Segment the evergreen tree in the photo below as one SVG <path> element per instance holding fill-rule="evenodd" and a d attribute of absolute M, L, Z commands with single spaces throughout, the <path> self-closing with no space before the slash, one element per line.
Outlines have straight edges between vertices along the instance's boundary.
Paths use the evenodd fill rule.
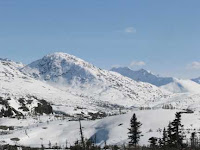
<path fill-rule="evenodd" d="M 155 137 L 151 137 L 149 140 L 150 146 L 151 148 L 155 148 L 157 145 L 157 138 Z"/>
<path fill-rule="evenodd" d="M 161 141 L 162 143 L 161 144 L 163 145 L 160 145 L 165 147 L 167 145 L 168 139 L 168 135 L 166 129 L 164 127 L 163 132 L 163 136 Z"/>
<path fill-rule="evenodd" d="M 194 148 L 197 144 L 197 140 L 196 133 L 194 132 L 192 133 L 191 134 L 191 139 L 190 137 L 191 143 L 191 147 Z"/>
<path fill-rule="evenodd" d="M 49 144 L 48 145 L 50 150 L 51 146 L 51 142 L 49 140 Z"/>
<path fill-rule="evenodd" d="M 161 138 L 158 139 L 158 144 L 159 148 L 165 147 L 163 145 L 163 142 Z"/>
<path fill-rule="evenodd" d="M 5 116 L 5 111 L 3 107 L 2 106 L 1 112 L 1 116 Z"/>
<path fill-rule="evenodd" d="M 140 139 L 141 135 L 141 133 L 140 128 L 142 124 L 138 121 L 137 122 L 137 118 L 135 114 L 134 113 L 130 121 L 130 125 L 129 132 L 128 131 L 129 136 L 128 137 L 130 141 L 129 140 L 129 145 L 132 146 L 136 147 L 136 146 L 138 143 Z"/>
<path fill-rule="evenodd" d="M 167 145 L 168 147 L 172 147 L 173 145 L 172 132 L 172 128 L 171 121 L 168 125 L 167 132 L 167 137 L 168 135 L 167 141 Z"/>
<path fill-rule="evenodd" d="M 172 130 L 172 139 L 174 143 L 174 147 L 179 148 L 181 148 L 183 145 L 183 138 L 182 129 L 183 125 L 181 123 L 181 113 L 179 112 L 177 112 L 175 116 L 175 118 L 173 122 L 171 123 L 172 127 L 171 132 Z"/>

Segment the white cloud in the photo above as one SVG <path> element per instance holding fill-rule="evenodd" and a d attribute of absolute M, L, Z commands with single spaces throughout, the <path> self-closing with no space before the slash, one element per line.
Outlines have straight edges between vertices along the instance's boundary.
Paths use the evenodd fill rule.
<path fill-rule="evenodd" d="M 192 63 L 187 65 L 186 67 L 187 69 L 200 70 L 200 62 L 196 61 L 192 62 Z"/>
<path fill-rule="evenodd" d="M 145 66 L 147 64 L 143 61 L 132 61 L 130 65 L 128 66 L 132 67 Z"/>
<path fill-rule="evenodd" d="M 133 27 L 128 27 L 124 29 L 124 32 L 127 33 L 136 33 L 136 29 Z"/>

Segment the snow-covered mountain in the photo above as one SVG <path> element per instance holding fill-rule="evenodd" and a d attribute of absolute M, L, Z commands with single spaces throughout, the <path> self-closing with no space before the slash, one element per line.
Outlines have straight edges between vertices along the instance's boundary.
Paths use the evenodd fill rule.
<path fill-rule="evenodd" d="M 199 84 L 200 84 L 200 77 L 193 79 L 191 79 L 191 80 Z"/>
<path fill-rule="evenodd" d="M 174 81 L 166 85 L 161 86 L 161 88 L 165 89 L 165 90 L 175 93 L 200 93 L 200 85 L 195 82 L 194 82 L 190 80 L 176 79 L 174 77 Z"/>
<path fill-rule="evenodd" d="M 107 102 L 114 105 L 118 105 L 127 107 L 143 105 L 147 101 L 153 101 L 162 97 L 165 97 L 167 94 L 155 86 L 147 83 L 139 83 L 121 75 L 117 73 L 100 69 L 91 64 L 80 59 L 74 56 L 64 53 L 54 53 L 45 56 L 41 59 L 34 62 L 26 66 L 22 70 L 22 72 L 29 75 L 34 78 L 47 83 L 59 89 L 73 93 L 80 96 L 91 100 L 97 102 Z"/>
<path fill-rule="evenodd" d="M 24 103 L 30 110 L 34 109 L 41 100 L 45 100 L 52 105 L 54 111 L 62 111 L 62 112 L 70 115 L 83 113 L 87 115 L 90 112 L 98 112 L 98 111 L 111 113 L 118 112 L 119 109 L 128 109 L 132 107 L 143 107 L 148 106 L 152 107 L 157 106 L 161 107 L 166 104 L 172 104 L 173 102 L 174 107 L 186 108 L 192 106 L 194 103 L 199 104 L 198 99 L 200 96 L 200 85 L 190 80 L 185 80 L 173 79 L 173 82 L 159 87 L 157 87 L 148 83 L 138 82 L 114 72 L 100 69 L 91 64 L 71 55 L 63 53 L 54 53 L 45 56 L 41 59 L 34 62 L 22 68 L 15 64 L 18 64 L 11 61 L 0 59 L 0 95 L 4 100 L 11 99 L 9 102 L 12 107 L 17 110 L 23 105 L 19 101 L 22 97 L 25 101 L 29 100 L 33 100 L 33 104 Z M 143 70 L 143 75 L 147 72 Z"/>
<path fill-rule="evenodd" d="M 144 106 L 148 100 L 148 102 L 159 101 L 160 98 L 166 97 L 170 94 L 157 87 L 147 83 L 139 83 L 132 80 L 117 73 L 112 72 L 100 69 L 74 56 L 62 53 L 55 53 L 49 55 L 22 68 L 21 68 L 19 64 L 9 60 L 1 59 L 0 62 L 0 96 L 3 102 L 7 101 L 9 103 L 5 105 L 0 104 L 1 108 L 9 109 L 7 107 L 11 107 L 13 111 L 17 111 L 23 114 L 26 114 L 31 112 L 41 105 L 42 107 L 46 107 L 43 102 L 45 101 L 47 105 L 51 105 L 54 111 L 58 111 L 69 115 L 80 114 L 96 113 L 100 111 L 112 114 L 117 112 L 119 114 L 119 108 L 126 110 L 132 107 L 137 107 Z"/>
<path fill-rule="evenodd" d="M 110 70 L 112 71 L 117 72 L 124 76 L 128 77 L 136 81 L 146 82 L 154 85 L 159 86 L 165 85 L 171 82 L 173 82 L 173 78 L 171 77 L 160 77 L 151 73 L 152 72 L 147 71 L 143 69 L 136 71 L 134 71 L 127 67 L 115 67 Z"/>
<path fill-rule="evenodd" d="M 174 93 L 200 93 L 200 85 L 194 82 L 194 81 L 198 82 L 200 80 L 196 79 L 192 80 L 188 80 L 178 79 L 170 77 L 160 77 L 155 75 L 150 72 L 143 69 L 136 71 L 134 71 L 127 67 L 120 67 L 118 68 L 112 68 L 111 70 L 119 73 L 136 81 L 146 82 L 158 86 L 167 91 Z"/>
<path fill-rule="evenodd" d="M 159 99 L 161 100 L 154 103 L 149 104 L 150 106 L 160 108 L 160 107 L 169 108 L 187 109 L 198 110 L 200 109 L 200 100 L 199 102 L 200 94 L 200 85 L 190 80 L 176 79 L 174 77 L 174 82 L 164 85 L 159 88 L 163 88 L 161 89 L 169 91 L 175 94 L 169 95 L 171 96 L 165 99 Z"/>
<path fill-rule="evenodd" d="M 39 104 L 44 103 L 47 101 L 50 103 L 63 104 L 69 103 L 69 99 L 74 99 L 74 102 L 77 98 L 79 100 L 81 99 L 72 95 L 68 93 L 64 92 L 40 81 L 34 79 L 26 75 L 20 71 L 18 66 L 15 62 L 1 59 L 0 62 L 0 105 L 2 110 L 2 108 L 6 109 L 6 110 L 10 108 L 14 111 L 18 111 L 18 113 L 26 114 L 32 112 Z M 75 107 L 72 100 L 71 104 Z"/>
<path fill-rule="evenodd" d="M 49 103 L 53 108 L 54 111 L 59 111 L 69 115 L 77 114 L 83 112 L 87 113 L 88 112 L 96 112 L 100 111 L 105 112 L 109 112 L 109 108 L 110 104 L 105 102 L 105 103 L 91 101 L 91 99 L 65 91 L 61 90 L 50 85 L 40 81 L 28 76 L 20 71 L 19 70 L 15 62 L 5 60 L 1 59 L 0 62 L 0 109 L 4 109 L 7 111 L 10 107 L 13 113 L 12 116 L 17 114 L 13 112 L 16 112 L 22 114 L 26 114 L 32 112 L 37 108 L 39 104 L 46 104 L 45 101 Z"/>

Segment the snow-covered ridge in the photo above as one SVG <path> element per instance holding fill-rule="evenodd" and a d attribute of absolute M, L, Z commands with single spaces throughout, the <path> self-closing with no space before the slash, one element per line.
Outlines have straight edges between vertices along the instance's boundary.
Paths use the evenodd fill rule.
<path fill-rule="evenodd" d="M 114 67 L 116 68 L 112 68 L 111 71 L 117 72 L 124 76 L 128 77 L 136 81 L 146 82 L 154 85 L 159 86 L 165 85 L 169 83 L 173 82 L 173 78 L 171 77 L 160 77 L 151 73 L 152 72 L 143 69 L 137 70 L 139 71 L 134 71 L 127 67 Z"/>
<path fill-rule="evenodd" d="M 152 72 L 147 71 L 143 69 L 136 71 L 134 71 L 127 67 L 120 67 L 118 68 L 112 68 L 111 70 L 119 73 L 132 79 L 136 81 L 146 82 L 160 87 L 164 90 L 174 93 L 200 93 L 200 85 L 196 83 L 198 83 L 199 79 L 187 80 L 180 79 L 169 77 L 160 77 L 151 73 Z"/>
<path fill-rule="evenodd" d="M 161 86 L 161 88 L 162 88 L 171 92 L 176 93 L 200 93 L 200 84 L 197 83 L 191 80 L 175 79 L 174 77 L 174 82 L 172 82 L 166 85 Z"/>
<path fill-rule="evenodd" d="M 5 58 L 0 58 L 0 61 L 11 65 L 19 69 L 23 68 L 25 65 L 23 63 L 19 62 L 15 62 L 9 59 Z"/>
<path fill-rule="evenodd" d="M 0 77 L 10 78 L 14 78 L 15 76 L 18 77 L 24 77 L 24 74 L 17 69 L 19 69 L 23 67 L 23 64 L 14 62 L 6 59 L 0 59 Z"/>
<path fill-rule="evenodd" d="M 65 82 L 72 82 L 73 79 L 81 80 L 83 83 L 89 81 L 90 81 L 95 78 L 97 78 L 98 73 L 98 69 L 94 66 L 93 65 L 86 62 L 81 59 L 71 55 L 65 53 L 61 53 L 57 52 L 57 53 L 50 54 L 45 56 L 41 59 L 34 62 L 26 66 L 22 69 L 23 72 L 29 74 L 35 78 L 42 80 L 50 80 L 56 82 L 65 78 L 69 79 Z M 86 81 L 86 77 L 88 80 Z"/>

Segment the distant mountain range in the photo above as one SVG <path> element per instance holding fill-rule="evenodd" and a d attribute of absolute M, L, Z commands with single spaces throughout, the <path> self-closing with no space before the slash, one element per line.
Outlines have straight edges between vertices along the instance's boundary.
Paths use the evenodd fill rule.
<path fill-rule="evenodd" d="M 200 77 L 196 78 L 191 80 L 195 82 L 199 84 L 200 84 Z"/>
<path fill-rule="evenodd" d="M 128 77 L 136 81 L 146 82 L 154 85 L 159 86 L 165 85 L 174 81 L 175 80 L 171 77 L 160 77 L 151 73 L 152 72 L 147 71 L 143 69 L 136 71 L 134 71 L 127 67 L 120 67 L 116 68 L 117 67 L 113 68 L 112 67 L 111 71 L 117 72 L 124 76 Z"/>
<path fill-rule="evenodd" d="M 110 70 L 119 73 L 124 76 L 128 77 L 136 81 L 142 82 L 146 82 L 154 85 L 171 92 L 176 93 L 185 93 L 187 92 L 198 93 L 200 89 L 200 85 L 196 83 L 200 83 L 200 78 L 190 80 L 186 80 L 178 79 L 170 77 L 160 77 L 156 75 L 155 75 L 148 71 L 143 69 L 137 70 L 139 71 L 134 71 L 127 67 L 115 67 Z"/>

